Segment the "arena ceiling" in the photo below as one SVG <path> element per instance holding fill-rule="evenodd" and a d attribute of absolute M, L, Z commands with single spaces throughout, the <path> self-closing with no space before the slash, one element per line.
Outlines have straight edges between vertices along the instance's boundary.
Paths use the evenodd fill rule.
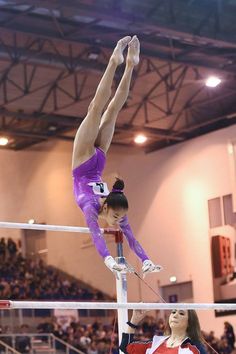
<path fill-rule="evenodd" d="M 236 123 L 236 2 L 232 0 L 66 0 L 24 0 L 0 0 L 0 134 L 9 136 L 10 143 L 4 148 L 18 150 L 52 139 L 72 141 L 76 129 L 82 121 L 113 47 L 118 39 L 127 34 L 137 34 L 141 42 L 141 61 L 134 74 L 129 97 L 125 106 L 119 116 L 113 143 L 118 145 L 133 146 L 133 137 L 138 132 L 143 132 L 149 137 L 144 147 L 146 152 L 157 150 Z M 217 75 L 223 80 L 217 88 L 206 88 L 205 79 L 211 75 Z M 114 90 L 124 69 L 121 67 L 117 72 L 114 85 Z"/>

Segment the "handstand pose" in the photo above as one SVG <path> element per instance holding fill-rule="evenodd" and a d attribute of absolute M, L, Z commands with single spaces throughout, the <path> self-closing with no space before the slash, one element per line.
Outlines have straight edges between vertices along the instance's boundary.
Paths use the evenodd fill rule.
<path fill-rule="evenodd" d="M 89 106 L 87 114 L 76 134 L 74 142 L 72 164 L 74 184 L 74 192 L 77 203 L 82 210 L 84 214 L 94 242 L 98 252 L 103 258 L 107 267 L 114 272 L 123 270 L 121 266 L 117 264 L 113 257 L 110 254 L 98 224 L 98 217 L 105 219 L 110 226 L 119 225 L 128 242 L 130 247 L 142 261 L 143 265 L 142 269 L 144 273 L 153 271 L 157 267 L 149 259 L 145 252 L 139 243 L 135 238 L 129 225 L 126 214 L 128 209 L 128 202 L 123 192 L 124 184 L 122 180 L 117 179 L 110 194 L 106 184 L 102 182 L 101 175 L 105 166 L 106 158 L 106 154 L 110 146 L 114 132 L 115 125 L 118 114 L 125 102 L 128 96 L 131 78 L 134 66 L 138 64 L 139 60 L 140 45 L 137 36 L 127 36 L 119 40 L 110 58 L 108 65 L 96 91 L 95 96 Z M 125 70 L 115 94 L 104 113 L 103 112 L 105 106 L 110 98 L 113 79 L 117 66 L 124 62 L 123 51 L 128 45 L 128 50 Z"/>

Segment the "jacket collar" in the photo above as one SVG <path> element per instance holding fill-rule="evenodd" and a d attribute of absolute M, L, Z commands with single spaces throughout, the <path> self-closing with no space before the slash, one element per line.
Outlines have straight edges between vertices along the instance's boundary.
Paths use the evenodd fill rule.
<path fill-rule="evenodd" d="M 154 336 L 153 339 L 152 345 L 150 349 L 149 348 L 147 353 L 150 354 L 154 353 L 157 348 L 166 340 L 170 337 L 169 335 L 167 336 Z M 181 347 L 182 344 L 191 343 L 191 341 L 189 337 L 187 337 L 181 342 L 180 347 L 179 353 L 180 353 Z"/>

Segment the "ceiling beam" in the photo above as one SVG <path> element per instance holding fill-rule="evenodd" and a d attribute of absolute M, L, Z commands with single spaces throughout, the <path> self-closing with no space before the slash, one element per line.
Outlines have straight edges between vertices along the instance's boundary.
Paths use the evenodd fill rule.
<path fill-rule="evenodd" d="M 0 129 L 1 133 L 1 134 L 5 134 L 14 137 L 14 136 L 19 137 L 24 137 L 39 140 L 57 139 L 72 142 L 74 139 L 74 137 L 67 136 L 63 135 L 59 135 L 54 133 L 49 133 L 33 132 L 22 130 L 15 129 L 9 128 L 2 128 L 4 129 Z"/>
<path fill-rule="evenodd" d="M 221 117 L 219 117 L 216 119 L 211 119 L 203 123 L 198 123 L 200 124 L 193 125 L 187 128 L 181 129 L 180 133 L 185 133 L 185 141 L 189 140 L 208 133 L 221 129 L 223 129 L 236 124 L 236 112 L 235 114 Z M 162 139 L 164 140 L 160 141 L 150 144 L 145 150 L 146 153 L 150 153 L 179 143 L 181 143 L 173 140 L 170 141 Z"/>
<path fill-rule="evenodd" d="M 4 109 L 0 109 L 0 116 L 4 117 L 7 124 L 7 118 L 13 118 L 21 120 L 25 120 L 46 122 L 60 126 L 63 126 L 68 129 L 74 129 L 78 128 L 83 120 L 83 118 L 79 117 L 75 117 L 67 116 L 52 114 L 39 114 L 35 113 L 33 114 L 22 112 L 14 112 Z M 150 127 L 144 126 L 140 126 L 128 124 L 121 125 L 117 123 L 116 130 L 117 132 L 121 131 L 137 133 L 140 132 L 152 134 L 158 138 L 171 140 L 178 141 L 184 141 L 185 137 L 184 133 L 182 134 L 174 133 L 164 129 Z M 38 133 L 38 138 L 47 138 L 52 136 L 50 133 L 45 135 L 45 134 L 40 135 L 40 132 L 34 133 L 31 137 L 35 137 Z M 74 139 L 74 137 L 64 137 L 63 135 L 62 139 L 70 141 Z M 31 132 L 24 132 L 27 134 L 31 134 Z M 24 133 L 20 129 L 20 134 Z M 17 130 L 11 130 L 12 133 Z"/>
<path fill-rule="evenodd" d="M 10 111 L 2 108 L 0 110 L 0 115 L 5 117 L 5 119 L 8 117 L 14 118 L 22 120 L 29 120 L 34 121 L 38 120 L 43 121 L 47 121 L 48 123 L 62 125 L 65 127 L 71 127 L 73 128 L 80 125 L 83 120 L 83 118 L 82 117 L 78 117 L 66 116 L 54 114 L 40 113 L 42 114 L 34 113 L 28 113 L 19 111 L 17 112 Z"/>
<path fill-rule="evenodd" d="M 196 66 L 215 69 L 224 72 L 233 72 L 233 67 L 224 67 L 227 63 L 227 59 L 223 60 L 221 54 L 221 62 L 217 63 L 211 55 L 211 52 L 207 53 L 209 47 L 220 47 L 222 53 L 223 47 L 229 48 L 236 48 L 236 43 L 228 43 L 209 38 L 205 39 L 201 37 L 197 38 L 192 34 L 182 33 L 181 36 L 177 32 L 172 30 L 172 34 L 168 34 L 169 28 L 161 28 L 153 25 L 150 28 L 149 23 L 141 22 L 137 24 L 137 29 L 133 26 L 131 30 L 138 34 L 142 42 L 142 54 L 146 56 L 152 57 L 171 62 L 183 63 L 189 66 Z M 117 20 L 117 27 L 114 29 L 109 23 L 104 24 L 104 14 L 100 11 L 102 13 L 95 13 L 90 9 L 87 15 L 91 15 L 91 21 L 94 20 L 96 24 L 93 29 L 90 26 L 91 33 L 88 35 L 78 33 L 75 39 L 71 38 L 62 37 L 60 32 L 55 31 L 55 29 L 51 29 L 52 17 L 43 15 L 28 14 L 28 17 L 32 17 L 32 26 L 26 25 L 22 23 L 6 26 L 0 23 L 0 28 L 5 29 L 9 31 L 29 34 L 32 36 L 62 41 L 66 43 L 73 43 L 94 44 L 96 39 L 100 39 L 99 45 L 104 48 L 114 48 L 114 40 L 127 33 L 127 28 L 121 21 Z M 199 49 L 204 48 L 204 53 L 201 57 L 197 56 L 182 56 L 178 57 L 179 52 L 178 45 L 181 41 L 184 46 L 197 46 Z M 39 28 L 34 26 L 37 21 L 37 17 L 44 21 L 46 25 Z M 72 21 L 75 29 L 86 24 L 82 22 Z M 57 22 L 65 26 L 65 19 L 58 17 Z M 113 17 L 110 16 L 110 24 L 113 23 Z M 105 39 L 100 38 L 105 32 Z M 165 39 L 166 43 L 163 48 L 163 39 Z M 110 36 L 110 33 L 114 33 L 113 37 Z M 71 19 L 66 22 L 69 25 Z M 11 9 L 5 10 L 3 11 L 12 11 Z M 83 11 L 79 17 L 82 18 Z M 98 19 L 102 20 L 100 25 Z M 173 55 L 173 50 L 175 51 L 176 55 Z M 106 38 L 108 32 L 109 38 Z M 153 35 L 154 32 L 159 35 Z M 170 38 L 172 38 L 172 41 L 170 44 Z M 173 42 L 176 44 L 173 47 Z M 189 36 L 189 40 L 186 38 Z"/>

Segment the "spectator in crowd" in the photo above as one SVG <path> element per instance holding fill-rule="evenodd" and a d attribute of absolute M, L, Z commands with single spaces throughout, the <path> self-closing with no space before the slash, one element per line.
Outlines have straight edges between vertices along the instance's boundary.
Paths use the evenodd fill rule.
<path fill-rule="evenodd" d="M 142 329 L 143 333 L 145 333 L 148 337 L 153 336 L 154 332 L 155 334 L 157 330 L 157 324 L 153 317 L 151 316 L 146 316 L 145 319 L 142 324 Z"/>
<path fill-rule="evenodd" d="M 219 350 L 219 341 L 215 336 L 215 335 L 214 331 L 210 331 L 210 333 L 209 334 L 203 333 L 205 341 L 209 344 L 208 350 L 209 354 L 213 354 L 215 349 L 216 352 L 220 351 Z M 212 350 L 211 348 L 212 346 Z"/>
<path fill-rule="evenodd" d="M 13 342 L 12 344 L 12 337 L 10 335 L 10 330 L 9 326 L 5 326 L 4 328 L 1 328 L 1 334 L 5 334 L 3 335 L 5 336 L 1 337 L 2 342 L 3 342 L 9 346 L 12 346 Z M 5 354 L 5 350 L 4 353 Z"/>
<path fill-rule="evenodd" d="M 232 352 L 232 348 L 231 347 L 228 343 L 227 339 L 223 337 L 218 343 L 218 350 L 220 354 L 230 354 Z"/>
<path fill-rule="evenodd" d="M 95 341 L 92 341 L 88 347 L 87 352 L 87 354 L 98 354 L 98 351 L 97 346 Z"/>
<path fill-rule="evenodd" d="M 17 252 L 17 247 L 16 242 L 13 241 L 12 238 L 8 238 L 7 245 L 7 249 L 9 254 L 9 258 L 11 259 L 16 257 L 15 256 Z"/>
<path fill-rule="evenodd" d="M 16 351 L 17 349 L 20 353 L 25 354 L 30 353 L 31 344 L 30 342 L 30 338 L 27 334 L 29 327 L 26 325 L 22 325 L 21 327 L 21 331 L 20 331 L 22 335 L 16 337 Z"/>
<path fill-rule="evenodd" d="M 229 322 L 225 321 L 224 324 L 224 337 L 226 340 L 232 351 L 235 347 L 234 345 L 235 343 L 235 336 L 233 327 Z"/>
<path fill-rule="evenodd" d="M 0 243 L 0 260 L 1 262 L 5 261 L 6 253 L 6 245 L 5 238 L 1 238 Z"/>

